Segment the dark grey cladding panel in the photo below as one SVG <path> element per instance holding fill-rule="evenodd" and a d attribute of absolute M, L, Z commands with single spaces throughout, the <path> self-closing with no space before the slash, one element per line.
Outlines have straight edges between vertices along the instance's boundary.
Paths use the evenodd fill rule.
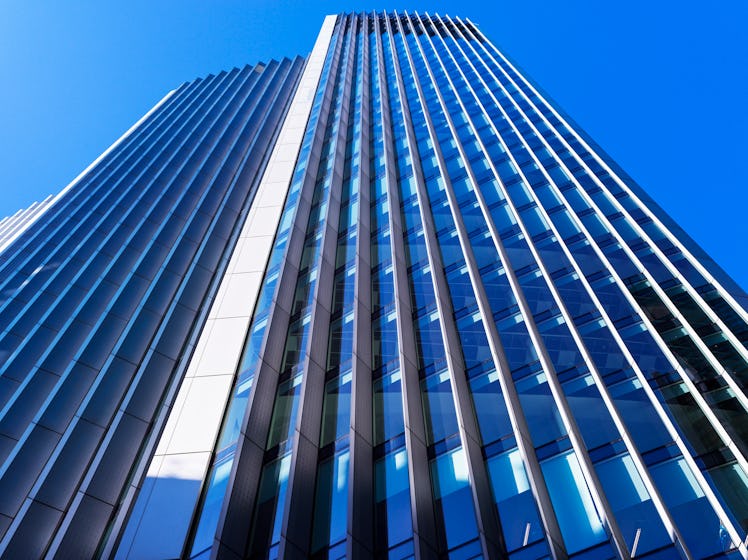
<path fill-rule="evenodd" d="M 303 58 L 268 63 L 261 71 L 248 66 L 182 85 L 70 188 L 0 256 L 0 319 L 3 362 L 0 368 L 0 399 L 7 408 L 0 418 L 0 434 L 8 453 L 0 479 L 3 515 L 17 518 L 13 529 L 2 523 L 5 540 L 4 557 L 15 557 L 13 551 L 23 550 L 36 557 L 46 550 L 61 557 L 89 557 L 94 555 L 129 482 L 153 451 L 149 444 L 157 412 L 182 374 L 199 329 L 249 209 L 257 186 L 304 65 Z M 30 507 L 20 507 L 30 497 Z"/>

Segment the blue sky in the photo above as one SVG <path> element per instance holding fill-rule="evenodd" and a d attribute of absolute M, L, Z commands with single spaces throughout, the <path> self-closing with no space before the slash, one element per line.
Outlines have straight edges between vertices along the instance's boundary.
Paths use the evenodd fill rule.
<path fill-rule="evenodd" d="M 392 8 L 469 17 L 546 91 L 714 257 L 744 288 L 748 288 L 748 264 L 744 247 L 748 234 L 748 110 L 748 43 L 745 39 L 748 5 L 744 0 L 713 2 L 614 2 L 570 1 L 502 2 L 498 1 L 414 2 L 373 6 L 365 2 L 243 1 L 197 1 L 163 2 L 132 0 L 127 2 L 3 0 L 0 11 L 0 217 L 60 190 L 167 92 L 186 80 L 248 63 L 309 52 L 325 13 Z"/>

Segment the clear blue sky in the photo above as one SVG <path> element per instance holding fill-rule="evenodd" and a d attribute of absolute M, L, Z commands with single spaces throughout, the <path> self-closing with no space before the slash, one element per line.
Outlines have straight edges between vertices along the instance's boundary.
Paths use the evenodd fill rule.
<path fill-rule="evenodd" d="M 60 190 L 168 91 L 196 77 L 257 61 L 309 53 L 325 13 L 391 8 L 467 16 L 524 69 L 686 229 L 744 288 L 748 288 L 745 242 L 748 237 L 748 41 L 746 37 L 748 3 L 743 0 L 715 2 L 634 0 L 625 2 L 576 1 L 503 2 L 499 1 L 405 2 L 400 5 L 373 5 L 361 2 L 249 1 L 179 1 L 129 0 L 125 2 L 3 0 L 0 9 L 0 217 Z"/>

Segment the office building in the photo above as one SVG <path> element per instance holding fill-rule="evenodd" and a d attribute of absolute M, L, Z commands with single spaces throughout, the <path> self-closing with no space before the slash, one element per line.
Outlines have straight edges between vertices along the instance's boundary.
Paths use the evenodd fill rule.
<path fill-rule="evenodd" d="M 375 12 L 327 17 L 309 57 L 261 64 L 196 80 L 172 92 L 61 194 L 1 224 L 0 353 L 0 554 L 4 558 L 359 558 L 664 559 L 747 558 L 748 502 L 748 298 L 644 192 L 467 19 Z"/>

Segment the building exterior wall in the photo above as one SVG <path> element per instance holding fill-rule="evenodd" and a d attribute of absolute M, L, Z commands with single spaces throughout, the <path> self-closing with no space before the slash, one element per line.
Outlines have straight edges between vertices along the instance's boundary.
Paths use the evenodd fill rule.
<path fill-rule="evenodd" d="M 179 88 L 63 197 L 48 206 L 0 256 L 0 279 L 9 295 L 0 309 L 6 365 L 0 374 L 0 450 L 5 453 L 0 471 L 0 553 L 10 558 L 24 547 L 33 555 L 133 558 L 633 558 L 748 558 L 748 316 L 744 295 L 652 201 L 467 19 L 376 12 L 327 17 L 310 57 L 220 75 Z"/>
<path fill-rule="evenodd" d="M 183 85 L 169 96 L 101 158 L 51 202 L 0 255 L 1 306 L 0 442 L 0 549 L 6 558 L 62 557 L 83 558 L 95 556 L 130 486 L 147 464 L 165 407 L 170 407 L 190 355 L 243 220 L 251 207 L 258 183 L 305 61 L 298 59 L 233 70 Z"/>

